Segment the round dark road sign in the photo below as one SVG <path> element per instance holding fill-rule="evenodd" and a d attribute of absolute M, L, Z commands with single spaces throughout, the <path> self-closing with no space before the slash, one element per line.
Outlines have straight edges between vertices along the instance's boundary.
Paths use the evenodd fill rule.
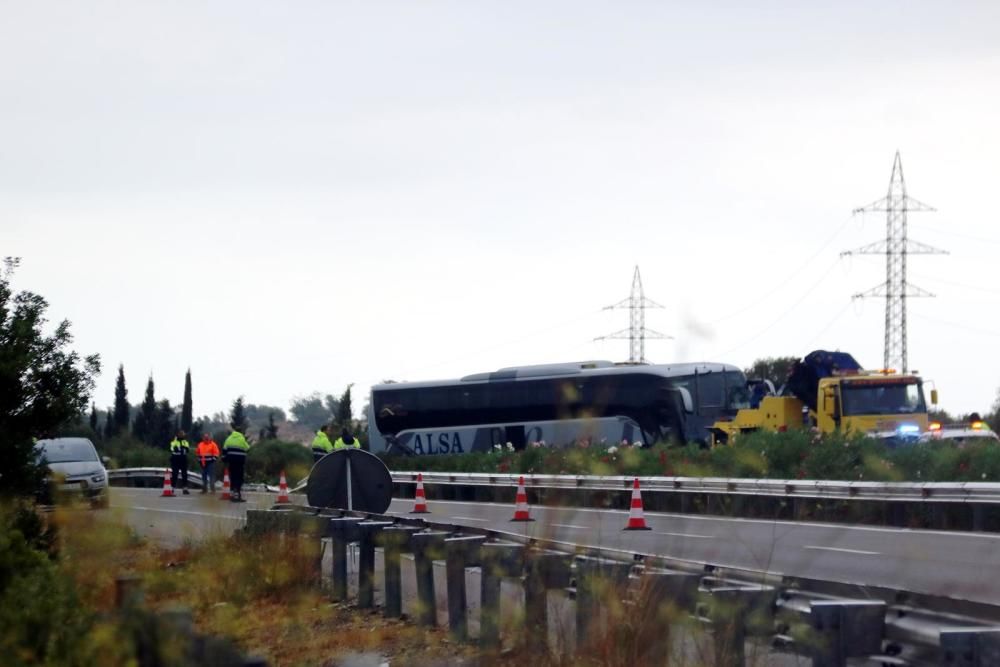
<path fill-rule="evenodd" d="M 364 450 L 351 448 L 336 450 L 315 463 L 310 473 L 306 488 L 307 498 L 310 507 L 329 508 L 381 514 L 389 508 L 392 496 L 392 480 L 388 469 L 378 457 Z"/>

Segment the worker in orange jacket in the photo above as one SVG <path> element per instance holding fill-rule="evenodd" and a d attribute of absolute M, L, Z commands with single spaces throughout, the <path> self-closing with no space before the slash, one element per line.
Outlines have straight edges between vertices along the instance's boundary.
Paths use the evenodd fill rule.
<path fill-rule="evenodd" d="M 221 454 L 219 448 L 210 433 L 205 432 L 202 437 L 196 448 L 196 456 L 201 466 L 203 483 L 201 493 L 207 493 L 209 489 L 214 493 L 215 489 L 214 464 Z"/>

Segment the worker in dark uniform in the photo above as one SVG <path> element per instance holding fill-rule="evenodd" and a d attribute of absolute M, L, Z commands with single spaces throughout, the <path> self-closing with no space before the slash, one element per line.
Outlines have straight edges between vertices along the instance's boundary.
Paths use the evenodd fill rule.
<path fill-rule="evenodd" d="M 170 443 L 171 484 L 174 488 L 178 488 L 178 476 L 183 484 L 182 488 L 183 495 L 189 495 L 188 486 L 188 454 L 190 447 L 183 430 L 178 430 L 176 436 Z"/>
<path fill-rule="evenodd" d="M 314 458 L 314 463 L 333 451 L 334 447 L 333 443 L 330 441 L 328 433 L 329 427 L 324 425 L 316 434 L 312 442 L 312 450 Z"/>
<path fill-rule="evenodd" d="M 353 435 L 349 427 L 343 427 L 341 435 L 333 445 L 334 450 L 349 448 L 360 448 L 360 441 L 353 437 Z"/>
<path fill-rule="evenodd" d="M 246 458 L 250 447 L 249 443 L 243 433 L 235 425 L 231 425 L 232 431 L 224 442 L 223 450 L 231 477 L 231 502 L 245 502 L 242 495 Z"/>

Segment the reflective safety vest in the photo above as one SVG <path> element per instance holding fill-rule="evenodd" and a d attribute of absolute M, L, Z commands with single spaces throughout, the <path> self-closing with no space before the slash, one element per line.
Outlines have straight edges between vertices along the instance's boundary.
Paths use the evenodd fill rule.
<path fill-rule="evenodd" d="M 189 450 L 189 442 L 185 439 L 179 440 L 176 438 L 171 441 L 169 447 L 172 455 L 182 456 L 186 456 Z"/>
<path fill-rule="evenodd" d="M 214 440 L 203 441 L 202 439 L 196 447 L 196 455 L 203 466 L 210 462 L 214 462 L 219 456 L 219 449 Z"/>
<path fill-rule="evenodd" d="M 243 434 L 238 431 L 233 431 L 227 438 L 224 443 L 223 449 L 227 456 L 246 456 L 250 446 Z"/>
<path fill-rule="evenodd" d="M 324 455 L 334 450 L 334 446 L 328 436 L 324 431 L 320 430 L 317 433 L 312 442 L 312 451 L 316 454 Z"/>
<path fill-rule="evenodd" d="M 349 444 L 344 441 L 342 437 L 338 437 L 336 441 L 333 446 L 333 449 L 343 449 L 351 447 L 356 448 L 360 448 L 360 441 L 355 437 L 352 443 Z"/>

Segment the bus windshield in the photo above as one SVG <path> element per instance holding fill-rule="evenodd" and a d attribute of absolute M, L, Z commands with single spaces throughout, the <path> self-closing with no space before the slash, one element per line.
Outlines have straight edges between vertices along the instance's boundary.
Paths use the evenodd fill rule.
<path fill-rule="evenodd" d="M 908 414 L 925 412 L 926 408 L 921 385 L 915 382 L 907 383 L 869 383 L 846 383 L 842 384 L 843 412 L 844 416 L 871 414 Z"/>
<path fill-rule="evenodd" d="M 749 394 L 747 389 L 745 376 L 737 371 L 701 373 L 676 377 L 668 379 L 671 386 L 687 390 L 694 400 L 697 412 L 717 411 L 732 412 L 742 408 L 749 407 Z"/>

